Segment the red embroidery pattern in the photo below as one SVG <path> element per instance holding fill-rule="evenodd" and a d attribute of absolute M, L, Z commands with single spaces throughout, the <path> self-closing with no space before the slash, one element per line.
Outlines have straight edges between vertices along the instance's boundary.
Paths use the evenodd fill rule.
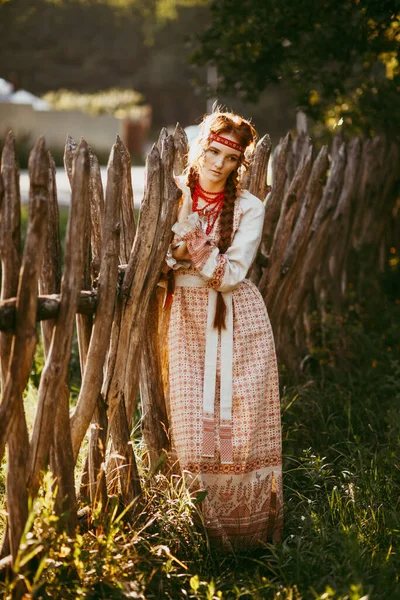
<path fill-rule="evenodd" d="M 217 258 L 217 265 L 213 273 L 212 278 L 208 282 L 208 286 L 216 289 L 221 286 L 222 281 L 226 270 L 227 264 L 227 257 L 223 254 L 219 254 Z"/>
<path fill-rule="evenodd" d="M 210 133 L 209 138 L 210 141 L 215 141 L 220 143 L 224 145 L 239 151 L 240 152 L 244 152 L 245 148 L 245 147 L 235 142 L 224 137 L 214 133 Z"/>
<path fill-rule="evenodd" d="M 214 243 L 210 242 L 209 237 L 199 228 L 198 227 L 183 237 L 186 241 L 188 250 L 190 254 L 193 265 L 199 270 L 202 269 L 209 258 L 212 252 L 216 247 Z"/>

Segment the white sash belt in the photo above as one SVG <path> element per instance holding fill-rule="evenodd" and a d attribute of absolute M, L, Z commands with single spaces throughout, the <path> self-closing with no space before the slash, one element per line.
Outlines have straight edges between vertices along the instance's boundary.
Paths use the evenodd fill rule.
<path fill-rule="evenodd" d="M 208 302 L 203 392 L 202 456 L 215 458 L 215 417 L 214 410 L 216 383 L 218 343 L 219 334 L 218 329 L 213 327 L 217 298 L 217 291 L 208 286 Z M 220 452 L 222 464 L 231 464 L 233 460 L 232 433 L 232 379 L 233 357 L 233 323 L 232 292 L 224 292 L 222 295 L 226 305 L 226 329 L 221 329 L 221 352 L 220 356 L 221 362 L 220 401 Z M 175 285 L 185 287 L 207 287 L 207 283 L 201 276 L 175 274 Z"/>

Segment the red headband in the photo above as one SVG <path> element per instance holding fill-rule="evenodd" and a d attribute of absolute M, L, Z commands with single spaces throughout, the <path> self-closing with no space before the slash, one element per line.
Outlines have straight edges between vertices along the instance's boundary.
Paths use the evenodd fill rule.
<path fill-rule="evenodd" d="M 215 133 L 210 133 L 208 137 L 210 141 L 215 141 L 229 147 L 234 149 L 237 150 L 242 153 L 245 151 L 245 147 L 231 140 L 221 136 Z"/>

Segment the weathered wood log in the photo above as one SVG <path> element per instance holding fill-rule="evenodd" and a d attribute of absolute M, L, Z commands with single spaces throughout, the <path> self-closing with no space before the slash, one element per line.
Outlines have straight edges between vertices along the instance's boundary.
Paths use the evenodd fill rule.
<path fill-rule="evenodd" d="M 2 155 L 2 167 L 0 175 L 0 249 L 2 264 L 2 276 L 1 297 L 5 298 L 7 294 L 14 290 L 13 296 L 17 294 L 20 263 L 20 203 L 18 167 L 15 154 L 15 143 L 11 131 L 7 136 Z M 12 335 L 6 335 L 0 332 L 0 362 L 1 388 L 3 391 L 7 374 L 12 340 Z M 9 533 L 8 522 L 7 522 L 0 552 L 0 556 L 6 556 L 10 554 Z M 2 173 L 4 171 L 4 181 Z"/>
<path fill-rule="evenodd" d="M 14 561 L 16 557 L 28 514 L 28 499 L 26 487 L 26 470 L 29 450 L 28 435 L 22 399 L 22 395 L 28 380 L 37 341 L 36 315 L 37 287 L 44 246 L 48 207 L 48 187 L 49 165 L 44 139 L 40 138 L 31 153 L 29 160 L 30 186 L 29 219 L 17 294 L 16 328 L 2 402 L 0 406 L 0 461 L 3 455 L 5 442 L 8 442 L 7 497 L 10 549 Z"/>
<path fill-rule="evenodd" d="M 82 290 L 92 290 L 90 253 L 91 233 L 90 204 L 90 197 L 88 192 L 82 200 L 86 202 L 85 206 L 84 219 L 85 223 L 84 230 L 84 263 L 81 287 Z M 81 373 L 83 377 L 85 369 L 93 321 L 91 316 L 77 314 L 76 319 L 77 333 Z M 68 137 L 64 153 L 64 166 L 68 176 L 72 189 L 73 173 L 73 161 L 77 148 L 76 144 L 69 135 Z M 87 141 L 81 138 L 80 142 L 80 146 L 84 146 L 88 155 L 90 151 Z M 90 181 L 90 173 L 89 175 L 89 183 Z"/>
<path fill-rule="evenodd" d="M 159 333 L 159 319 L 163 317 L 161 305 L 164 295 L 164 290 L 160 290 L 160 294 L 156 290 L 152 295 L 146 327 L 145 341 L 142 353 L 141 364 L 140 392 L 142 408 L 142 432 L 149 456 L 151 470 L 156 469 L 162 457 L 168 455 L 170 450 L 169 427 L 162 376 L 162 368 Z"/>
<path fill-rule="evenodd" d="M 43 321 L 56 319 L 59 313 L 60 307 L 60 294 L 51 294 L 49 295 L 38 296 L 37 301 L 37 313 L 36 317 L 37 321 Z M 11 298 L 0 303 L 0 331 L 11 332 L 15 330 L 16 322 L 16 298 Z M 81 291 L 78 299 L 77 312 L 80 314 L 91 315 L 96 311 L 97 301 L 97 290 Z"/>
<path fill-rule="evenodd" d="M 89 177 L 89 198 L 90 208 L 91 230 L 91 252 L 92 256 L 91 267 L 91 273 L 93 282 L 97 279 L 100 270 L 102 243 L 102 223 L 104 211 L 104 195 L 100 169 L 97 157 L 89 147 L 90 174 Z"/>
<path fill-rule="evenodd" d="M 323 188 L 323 181 L 328 165 L 327 147 L 323 146 L 314 162 L 302 203 L 299 215 L 288 245 L 285 252 L 280 271 L 280 276 L 275 283 L 275 288 L 271 300 L 269 310 L 275 334 L 278 335 L 277 345 L 280 349 L 282 347 L 279 330 L 282 315 L 286 309 L 289 294 L 296 276 L 298 267 L 303 260 L 309 238 L 311 221 L 322 196 Z"/>
<path fill-rule="evenodd" d="M 0 233 L 1 231 L 1 226 L 2 212 L 4 193 L 4 186 L 2 174 L 0 169 Z M 1 236 L 1 232 L 0 234 Z"/>
<path fill-rule="evenodd" d="M 15 150 L 15 140 L 13 134 L 9 132 L 6 139 L 2 154 L 1 171 L 4 189 L 0 228 L 0 251 L 2 266 L 1 300 L 17 296 L 19 271 L 21 262 L 21 236 L 20 229 L 21 207 L 19 183 L 19 170 L 17 164 Z M 0 357 L 2 389 L 4 389 L 10 354 L 12 339 L 12 335 L 0 334 Z"/>
<path fill-rule="evenodd" d="M 293 153 L 294 169 L 293 173 L 297 173 L 296 172 L 304 157 L 305 157 L 309 154 L 309 150 L 312 143 L 308 133 L 305 131 L 300 131 L 293 143 Z"/>
<path fill-rule="evenodd" d="M 128 357 L 121 355 L 121 360 L 125 360 L 120 369 L 118 382 L 122 389 L 115 388 L 108 403 L 109 405 L 119 397 L 120 401 L 124 401 L 127 424 L 119 422 L 125 417 L 123 410 L 115 411 L 115 418 L 118 422 L 112 433 L 115 449 L 119 455 L 123 455 L 129 440 L 120 438 L 129 427 L 135 407 L 139 384 L 139 378 L 140 354 L 143 342 L 143 331 L 150 298 L 159 278 L 164 259 L 171 236 L 171 227 L 176 218 L 177 201 L 182 195 L 173 180 L 174 149 L 172 136 L 164 136 L 162 146 L 162 177 L 155 181 L 155 185 L 161 187 L 163 200 L 156 230 L 156 237 L 152 241 L 148 263 L 146 278 L 141 287 L 140 303 L 132 301 L 138 291 L 132 283 L 131 293 L 122 318 L 126 320 L 128 313 L 130 317 L 126 325 L 130 325 L 127 338 L 124 332 L 124 327 L 121 328 L 118 350 L 119 355 L 121 348 L 128 349 Z M 124 288 L 127 281 L 128 274 L 131 263 L 129 263 L 124 280 Z M 140 228 L 143 207 L 138 226 L 138 233 Z M 121 339 L 125 338 L 126 342 L 121 346 Z M 116 367 L 119 367 L 119 360 L 117 355 Z M 156 173 L 160 174 L 160 167 L 158 167 Z M 132 314 L 136 315 L 132 320 Z"/>
<path fill-rule="evenodd" d="M 174 157 L 174 165 L 173 167 L 174 175 L 177 176 L 181 175 L 184 171 L 187 165 L 188 152 L 189 150 L 187 134 L 186 133 L 179 123 L 177 123 L 173 135 L 175 152 Z"/>
<path fill-rule="evenodd" d="M 287 134 L 281 143 L 275 159 L 273 162 L 273 186 L 266 199 L 265 206 L 266 206 L 262 238 L 260 249 L 262 255 L 268 257 L 270 250 L 273 239 L 275 228 L 279 218 L 281 203 L 284 196 L 285 183 L 287 178 L 286 165 L 287 156 L 291 142 L 290 134 Z"/>
<path fill-rule="evenodd" d="M 74 481 L 73 474 L 68 468 L 68 452 L 70 445 L 68 438 L 69 432 L 68 422 L 69 418 L 69 388 L 66 381 L 61 391 L 62 399 L 59 403 L 59 410 L 64 412 L 57 416 L 53 434 L 53 442 L 50 449 L 50 468 L 57 481 L 57 493 L 56 500 L 58 514 L 73 514 L 76 509 L 74 502 Z M 61 249 L 59 233 L 59 215 L 57 198 L 55 164 L 49 152 L 48 209 L 48 216 L 46 237 L 42 268 L 39 280 L 39 290 L 44 294 L 52 293 L 59 294 L 61 281 Z M 53 330 L 56 321 L 41 321 L 45 359 L 49 356 Z M 66 519 L 67 528 L 72 536 L 74 529 L 74 519 L 72 515 L 71 527 L 69 525 L 70 519 Z"/>
<path fill-rule="evenodd" d="M 88 481 L 89 495 L 93 507 L 101 502 L 101 508 L 105 509 L 108 500 L 106 480 L 105 462 L 105 458 L 107 439 L 108 422 L 107 415 L 107 408 L 101 393 L 99 393 L 90 428 L 90 436 L 88 458 Z"/>
<path fill-rule="evenodd" d="M 72 193 L 67 234 L 66 238 L 65 267 L 61 285 L 61 306 L 51 345 L 50 353 L 41 376 L 38 397 L 38 402 L 33 429 L 28 474 L 28 485 L 30 494 L 35 497 L 40 483 L 40 472 L 44 465 L 51 443 L 57 407 L 67 373 L 72 341 L 75 315 L 82 277 L 84 258 L 84 241 L 85 213 L 88 195 L 89 161 L 87 149 L 84 144 L 80 144 L 74 158 Z"/>
<path fill-rule="evenodd" d="M 116 408 L 112 424 L 112 428 L 113 444 L 114 450 L 111 456 L 112 460 L 112 465 L 115 465 L 120 485 L 123 503 L 126 507 L 131 506 L 129 512 L 132 514 L 135 510 L 135 502 L 141 495 L 142 491 L 135 457 L 130 436 L 130 429 L 125 409 L 125 404 L 122 400 Z"/>
<path fill-rule="evenodd" d="M 359 175 L 357 183 L 357 192 L 355 200 L 355 211 L 352 229 L 352 245 L 357 251 L 361 246 L 362 223 L 365 215 L 365 208 L 375 199 L 376 189 L 375 185 L 376 179 L 380 180 L 380 173 L 381 165 L 376 164 L 375 156 L 379 151 L 379 147 L 382 141 L 377 137 L 370 139 L 366 139 L 363 144 L 362 148 L 359 171 Z"/>
<path fill-rule="evenodd" d="M 165 321 L 168 317 L 162 309 L 162 301 L 164 297 L 164 290 L 159 290 L 154 292 L 151 298 L 148 319 L 145 329 L 145 338 L 142 353 L 142 362 L 140 378 L 140 391 L 142 407 L 142 429 L 144 438 L 149 454 L 151 467 L 154 469 L 158 466 L 160 459 L 164 452 L 168 453 L 170 449 L 170 442 L 168 432 L 168 419 L 166 406 L 165 387 L 162 375 L 164 349 L 166 342 L 165 336 L 160 335 L 159 327 L 164 329 Z M 188 150 L 187 137 L 183 129 L 177 124 L 174 134 L 175 155 L 174 160 L 174 175 L 180 175 L 186 166 Z"/>
<path fill-rule="evenodd" d="M 108 416 L 111 421 L 115 410 L 121 400 L 123 400 L 126 362 L 131 328 L 136 322 L 136 314 L 149 264 L 149 260 L 159 216 L 161 197 L 161 161 L 159 151 L 155 145 L 147 158 L 146 164 L 147 180 L 134 243 L 126 270 L 119 300 L 120 307 L 115 314 L 112 335 L 114 342 L 108 363 L 104 391 L 108 408 Z"/>
<path fill-rule="evenodd" d="M 172 235 L 171 229 L 176 220 L 179 200 L 182 194 L 173 179 L 174 146 L 173 137 L 169 136 L 163 141 L 162 156 L 162 179 L 163 199 L 160 217 L 149 262 L 151 266 L 148 271 L 136 317 L 137 323 L 131 331 L 127 364 L 127 371 L 130 376 L 125 378 L 125 386 L 124 391 L 128 421 L 132 418 L 136 405 L 136 400 L 139 388 L 139 373 L 141 344 L 143 340 L 143 329 L 147 314 L 150 300 L 159 280 L 167 251 Z"/>
<path fill-rule="evenodd" d="M 156 145 L 161 156 L 162 152 L 163 145 L 168 136 L 168 132 L 166 128 L 164 126 L 160 131 L 160 133 Z"/>
<path fill-rule="evenodd" d="M 314 163 L 302 204 L 299 217 L 295 225 L 289 244 L 286 250 L 281 268 L 281 277 L 285 276 L 295 263 L 299 263 L 299 247 L 305 247 L 305 240 L 304 235 L 307 234 L 315 211 L 322 196 L 323 186 L 323 180 L 328 166 L 327 147 L 323 146 Z"/>
<path fill-rule="evenodd" d="M 120 403 L 125 403 L 124 391 L 126 364 L 129 348 L 130 331 L 133 325 L 137 325 L 136 311 L 140 302 L 143 287 L 147 271 L 149 267 L 149 260 L 154 236 L 158 223 L 161 199 L 161 160 L 158 148 L 154 146 L 147 158 L 146 165 L 147 179 L 135 239 L 125 273 L 120 295 L 118 299 L 112 328 L 110 349 L 105 380 L 103 385 L 102 392 L 108 406 L 108 415 L 113 443 L 113 450 L 112 455 L 118 455 L 124 457 L 125 463 L 133 463 L 129 435 L 130 428 L 127 423 L 122 423 L 121 419 L 126 419 L 126 412 L 125 408 L 117 410 Z M 125 482 L 124 487 L 127 493 L 131 492 L 137 495 L 141 493 L 140 482 L 137 476 L 133 488 Z M 113 470 L 117 467 L 112 458 L 109 466 Z M 132 467 L 129 472 L 136 477 L 135 469 Z M 126 499 L 128 504 L 134 498 Z M 128 430 L 128 437 L 120 437 L 125 435 Z M 116 424 L 112 425 L 115 417 Z"/>
<path fill-rule="evenodd" d="M 311 296 L 313 297 L 313 284 L 317 273 L 323 270 L 323 264 L 328 260 L 326 254 L 332 221 L 332 216 L 342 189 L 345 160 L 345 148 L 344 143 L 336 154 L 331 166 L 327 182 L 324 189 L 322 198 L 315 212 L 311 226 L 309 239 L 304 259 L 299 267 L 298 273 L 290 292 L 284 319 L 284 326 L 280 328 L 281 332 L 281 343 L 284 347 L 285 364 L 294 372 L 298 371 L 302 364 L 302 358 L 306 356 L 311 345 L 310 338 L 310 332 L 306 313 L 311 310 Z"/>
<path fill-rule="evenodd" d="M 68 135 L 66 141 L 63 160 L 64 160 L 64 167 L 71 187 L 72 189 L 73 173 L 73 160 L 78 146 L 71 136 Z"/>
<path fill-rule="evenodd" d="M 103 244 L 98 287 L 98 296 L 96 316 L 92 332 L 87 361 L 77 404 L 71 419 L 71 429 L 74 458 L 76 462 L 80 446 L 91 421 L 102 385 L 103 377 L 103 368 L 108 347 L 112 324 L 118 273 L 118 259 L 120 247 L 121 176 L 123 171 L 123 150 L 118 142 L 113 147 L 109 160 L 104 218 Z"/>
<path fill-rule="evenodd" d="M 398 178 L 399 174 L 399 164 L 397 147 L 393 143 L 389 147 L 385 140 L 381 138 L 380 152 L 377 152 L 376 160 L 381 167 L 379 171 L 379 175 L 374 183 L 375 187 L 375 193 L 371 195 L 369 203 L 367 204 L 360 230 L 360 242 L 361 246 L 377 247 L 381 235 L 380 230 L 385 222 L 387 213 L 390 213 L 393 207 L 393 185 Z"/>
<path fill-rule="evenodd" d="M 255 151 L 253 160 L 248 171 L 243 179 L 242 186 L 261 200 L 264 201 L 268 189 L 267 178 L 268 165 L 271 151 L 272 145 L 269 135 L 264 135 L 258 142 Z"/>
<path fill-rule="evenodd" d="M 57 495 L 56 499 L 57 511 L 63 518 L 62 522 L 70 537 L 74 537 L 77 525 L 77 503 L 75 487 L 74 468 L 74 459 L 71 440 L 71 434 L 69 422 L 69 407 L 70 391 L 67 382 L 67 374 L 66 372 L 64 382 L 58 382 L 58 394 L 56 412 L 54 424 L 54 429 L 52 433 L 53 438 L 50 449 L 50 468 L 55 478 L 55 483 L 57 487 Z"/>
<path fill-rule="evenodd" d="M 327 269 L 321 272 L 329 276 L 330 286 L 330 297 L 333 301 L 334 306 L 338 309 L 341 307 L 345 290 L 345 279 L 346 261 L 351 244 L 350 241 L 350 234 L 353 215 L 352 204 L 355 194 L 360 157 L 361 144 L 359 138 L 354 138 L 349 144 L 347 161 L 341 193 L 329 228 L 329 235 L 327 238 L 329 244 L 326 259 Z"/>
<path fill-rule="evenodd" d="M 346 178 L 352 170 L 348 168 L 344 176 L 346 156 L 345 158 L 345 147 L 343 143 L 341 147 L 335 154 L 323 193 L 321 201 L 316 210 L 311 224 L 309 240 L 303 262 L 300 266 L 296 282 L 293 286 L 289 300 L 286 315 L 293 323 L 302 310 L 307 295 L 311 292 L 315 275 L 319 271 L 324 271 L 323 266 L 328 260 L 327 252 L 332 224 L 332 217 L 343 192 L 343 177 L 346 185 Z M 353 161 L 353 151 L 351 155 Z"/>
<path fill-rule="evenodd" d="M 42 263 L 42 267 L 39 279 L 39 293 L 44 296 L 51 294 L 59 294 L 61 282 L 61 247 L 59 231 L 59 214 L 56 185 L 56 173 L 54 160 L 49 152 L 48 205 L 48 213 L 46 237 Z M 50 347 L 53 328 L 55 323 L 54 319 L 43 320 L 41 326 L 45 358 L 47 357 Z M 38 298 L 38 314 L 39 312 L 39 300 Z"/>
<path fill-rule="evenodd" d="M 129 152 L 118 135 L 117 137 L 117 147 L 119 148 L 121 164 L 121 221 L 122 219 L 120 242 L 120 259 L 122 263 L 127 263 L 129 258 L 134 241 L 136 229 L 133 192 L 131 176 L 131 161 Z"/>
<path fill-rule="evenodd" d="M 282 205 L 278 222 L 275 231 L 270 253 L 268 266 L 264 270 L 259 286 L 260 291 L 265 299 L 266 305 L 268 306 L 274 292 L 275 287 L 275 283 L 279 275 L 279 271 L 288 242 L 289 241 L 296 212 L 301 199 L 311 171 L 313 147 L 310 147 L 308 154 L 299 165 L 284 198 Z"/>
<path fill-rule="evenodd" d="M 97 285 L 97 280 L 100 272 L 103 236 L 104 214 L 104 195 L 100 169 L 97 158 L 93 151 L 89 148 L 90 169 L 89 184 L 90 217 L 91 223 L 91 273 L 93 285 Z M 100 446 L 99 435 L 106 437 L 107 423 L 105 426 L 105 434 L 99 424 L 99 419 L 107 419 L 102 400 L 99 393 L 92 421 L 92 425 L 90 429 L 89 448 L 84 463 L 82 473 L 80 491 L 79 493 L 82 498 L 89 495 L 93 499 L 95 480 L 89 481 L 90 473 L 94 476 L 95 470 L 99 469 L 104 458 L 99 455 L 98 449 Z M 101 494 L 104 498 L 107 494 L 104 477 L 99 482 L 101 486 Z M 90 465 L 90 460 L 97 460 L 96 465 Z M 104 501 L 101 505 L 105 506 Z"/>

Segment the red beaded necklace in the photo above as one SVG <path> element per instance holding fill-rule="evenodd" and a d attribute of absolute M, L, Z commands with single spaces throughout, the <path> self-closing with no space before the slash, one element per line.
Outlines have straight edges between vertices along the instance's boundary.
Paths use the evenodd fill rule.
<path fill-rule="evenodd" d="M 213 228 L 220 212 L 221 212 L 223 206 L 225 195 L 225 189 L 219 192 L 209 192 L 203 189 L 197 180 L 192 196 L 192 200 L 193 210 L 197 212 L 199 216 L 207 218 L 206 234 L 209 235 Z M 198 208 L 198 199 L 201 198 L 206 202 L 205 206 Z"/>

